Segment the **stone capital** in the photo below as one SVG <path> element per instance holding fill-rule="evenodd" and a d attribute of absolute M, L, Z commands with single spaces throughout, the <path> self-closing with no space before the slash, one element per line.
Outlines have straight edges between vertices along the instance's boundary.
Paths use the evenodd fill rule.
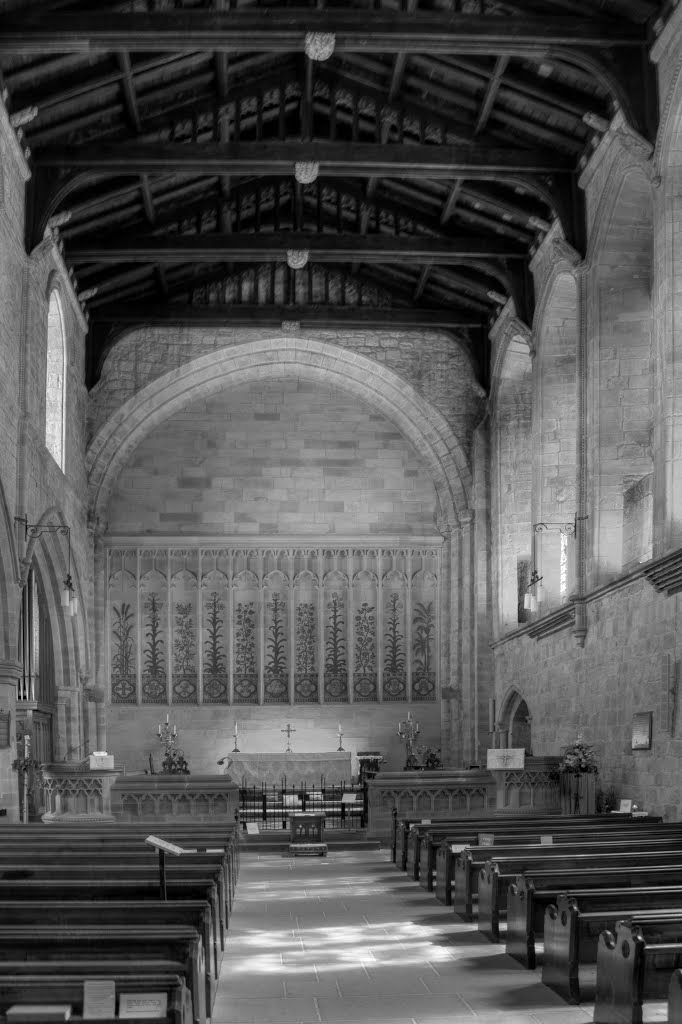
<path fill-rule="evenodd" d="M 0 660 L 0 683 L 5 683 L 16 684 L 21 676 L 23 671 L 23 666 L 18 662 L 7 660 Z"/>

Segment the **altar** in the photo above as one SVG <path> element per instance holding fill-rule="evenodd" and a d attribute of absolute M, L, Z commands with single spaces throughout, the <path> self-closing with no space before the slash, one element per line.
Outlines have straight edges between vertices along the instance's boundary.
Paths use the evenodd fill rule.
<path fill-rule="evenodd" d="M 248 787 L 261 785 L 283 787 L 296 788 L 303 785 L 307 788 L 340 785 L 344 783 L 348 786 L 351 782 L 351 754 L 347 751 L 331 751 L 333 752 L 283 753 L 246 753 L 236 752 L 229 755 L 230 760 L 226 772 L 238 786 Z"/>

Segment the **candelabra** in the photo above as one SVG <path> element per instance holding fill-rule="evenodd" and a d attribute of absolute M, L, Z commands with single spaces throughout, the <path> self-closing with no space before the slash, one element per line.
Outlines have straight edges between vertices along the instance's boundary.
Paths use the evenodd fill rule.
<path fill-rule="evenodd" d="M 238 724 L 235 719 L 233 735 L 234 743 L 233 752 L 240 752 L 238 746 Z"/>
<path fill-rule="evenodd" d="M 399 722 L 398 730 L 398 734 L 401 740 L 405 742 L 406 748 L 406 759 L 405 768 L 410 768 L 416 760 L 413 751 L 413 745 L 420 731 L 420 727 L 418 722 L 412 719 L 411 713 L 408 709 L 407 718 L 405 721 Z"/>
<path fill-rule="evenodd" d="M 164 746 L 164 757 L 162 763 L 162 772 L 169 774 L 189 774 L 188 765 L 182 749 L 177 746 L 177 728 L 176 724 L 170 725 L 168 713 L 164 725 L 158 724 L 158 739 Z"/>
<path fill-rule="evenodd" d="M 342 730 L 341 723 L 338 723 L 338 737 L 339 745 L 336 751 L 343 751 L 344 749 L 342 745 L 342 740 L 344 734 Z"/>

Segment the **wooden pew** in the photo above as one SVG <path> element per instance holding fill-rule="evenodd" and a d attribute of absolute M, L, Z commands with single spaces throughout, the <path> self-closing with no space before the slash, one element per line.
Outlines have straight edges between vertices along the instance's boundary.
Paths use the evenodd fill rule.
<path fill-rule="evenodd" d="M 179 925 L 195 928 L 201 936 L 206 956 L 211 958 L 211 972 L 214 979 L 218 979 L 222 958 L 222 951 L 219 946 L 209 902 L 200 900 L 134 901 L 69 900 L 16 900 L 12 901 L 0 901 L 0 922 L 2 926 L 19 925 L 24 926 L 36 923 L 72 927 L 78 924 L 121 925 L 125 924 L 131 927 L 146 926 Z"/>
<path fill-rule="evenodd" d="M 561 815 L 515 815 L 501 813 L 477 817 L 433 819 L 430 824 L 422 825 L 419 819 L 402 819 L 398 822 L 397 831 L 396 863 L 416 879 L 415 865 L 419 863 L 419 855 L 418 844 L 423 833 L 441 831 L 443 840 L 450 834 L 450 829 L 457 830 L 463 826 L 468 829 L 472 829 L 474 835 L 480 832 L 488 832 L 537 829 L 543 832 L 550 832 L 549 823 L 564 825 L 569 821 L 574 828 L 584 824 L 596 826 L 603 830 L 621 826 L 624 821 L 636 823 L 661 822 L 660 816 L 649 816 L 645 818 L 633 818 L 628 815 L 585 815 L 568 817 Z"/>
<path fill-rule="evenodd" d="M 682 963 L 682 911 L 675 917 L 669 916 L 662 917 L 638 918 L 636 922 L 620 921 L 616 924 L 615 936 L 611 931 L 603 931 L 598 942 L 596 992 L 594 1016 L 594 1024 L 642 1024 L 644 1001 L 652 999 L 663 999 L 669 996 L 671 975 Z"/>
<path fill-rule="evenodd" d="M 194 1024 L 206 1024 L 207 1014 L 206 991 L 206 977 L 207 971 L 201 937 L 195 929 L 180 926 L 144 927 L 77 925 L 72 928 L 41 924 L 39 925 L 7 927 L 0 923 L 0 962 L 8 961 L 19 953 L 28 964 L 32 961 L 69 960 L 69 973 L 80 972 L 80 960 L 99 962 L 100 971 L 106 970 L 110 962 L 128 959 L 138 974 L 144 973 L 144 962 L 150 960 L 149 972 L 154 973 L 153 963 L 163 960 L 175 965 L 172 973 L 183 976 L 191 994 Z"/>
<path fill-rule="evenodd" d="M 467 920 L 473 920 L 474 895 L 479 892 L 479 921 L 481 921 L 481 880 L 486 878 L 481 869 L 491 860 L 504 865 L 505 876 L 524 873 L 528 870 L 542 868 L 544 860 L 558 865 L 558 858 L 582 854 L 599 854 L 607 845 L 609 853 L 630 853 L 635 843 L 639 852 L 675 849 L 679 846 L 680 835 L 678 831 L 670 835 L 657 836 L 653 838 L 640 838 L 639 832 L 634 838 L 632 834 L 617 834 L 599 837 L 589 836 L 586 840 L 560 844 L 556 846 L 529 845 L 523 846 L 471 847 L 457 855 L 454 873 L 455 877 L 453 899 L 453 911 Z M 503 909 L 506 905 L 506 885 L 501 892 Z"/>
<path fill-rule="evenodd" d="M 679 866 L 661 866 L 639 867 L 634 871 L 626 867 L 584 869 L 569 871 L 542 870 L 526 876 L 520 875 L 509 886 L 507 896 L 507 921 L 506 952 L 524 966 L 532 970 L 536 965 L 535 942 L 544 934 L 545 910 L 564 893 L 577 896 L 602 890 L 659 889 L 682 886 L 682 855 Z"/>
<path fill-rule="evenodd" d="M 49 855 L 37 855 L 29 860 L 13 859 L 11 854 L 6 855 L 0 854 L 0 881 L 21 881 L 29 878 L 70 879 L 91 879 L 104 881 L 111 876 L 126 881 L 140 880 L 158 884 L 159 870 L 153 858 L 132 860 L 127 857 L 98 857 L 94 859 L 81 855 L 58 859 Z M 168 880 L 203 881 L 207 884 L 214 882 L 218 890 L 218 906 L 223 936 L 227 930 L 228 904 L 222 867 L 217 863 L 190 863 L 186 858 L 173 858 L 166 860 L 166 875 Z"/>
<path fill-rule="evenodd" d="M 204 852 L 208 848 L 212 852 L 223 851 L 228 861 L 232 893 L 235 887 L 238 875 L 240 854 L 240 834 L 237 826 L 173 825 L 151 821 L 138 823 L 134 826 L 116 823 L 91 825 L 77 824 L 62 825 L 55 823 L 46 826 L 38 823 L 0 825 L 0 844 L 3 848 L 38 841 L 41 845 L 49 842 L 80 843 L 138 843 L 141 849 L 148 849 L 144 842 L 150 834 L 185 847 L 197 847 Z"/>
<path fill-rule="evenodd" d="M 152 903 L 160 902 L 158 878 L 127 878 L 105 877 L 85 878 L 79 877 L 54 879 L 48 872 L 28 878 L 0 879 L 0 902 L 23 900 L 41 901 L 70 900 L 142 901 Z M 221 948 L 225 949 L 225 934 L 223 929 L 217 885 L 208 877 L 198 877 L 193 879 L 181 878 L 167 881 L 167 895 L 169 900 L 206 900 L 211 907 L 214 924 L 221 942 Z"/>
<path fill-rule="evenodd" d="M 556 904 L 550 904 L 545 911 L 542 981 L 569 1002 L 577 1004 L 582 1001 L 580 983 L 580 964 L 596 963 L 599 934 L 606 929 L 613 930 L 617 921 L 625 917 L 632 922 L 655 913 L 661 919 L 665 919 L 665 912 L 678 916 L 682 913 L 682 886 L 654 889 L 633 888 L 616 890 L 598 890 L 578 896 L 574 893 L 559 895 Z"/>
<path fill-rule="evenodd" d="M 676 969 L 671 976 L 668 995 L 668 1024 L 682 1024 L 682 970 Z"/>
<path fill-rule="evenodd" d="M 657 848 L 648 852 L 630 851 L 615 853 L 610 852 L 574 853 L 569 855 L 536 857 L 529 856 L 500 858 L 486 863 L 479 873 L 478 930 L 493 941 L 500 941 L 499 925 L 501 913 L 506 910 L 508 888 L 519 874 L 554 868 L 570 873 L 583 867 L 590 868 L 604 867 L 608 868 L 625 867 L 634 873 L 640 866 L 669 866 L 674 868 L 682 864 L 682 852 L 678 849 L 669 850 Z"/>
<path fill-rule="evenodd" d="M 428 836 L 421 844 L 422 865 L 420 869 L 420 884 L 424 885 L 423 872 L 430 873 L 432 887 L 437 900 L 447 905 L 452 905 L 453 887 L 456 881 L 455 874 L 456 860 L 462 844 L 467 844 L 463 836 L 449 836 L 445 839 L 429 841 Z M 605 830 L 591 823 L 573 827 L 569 817 L 561 824 L 535 833 L 507 832 L 493 832 L 495 844 L 489 851 L 492 857 L 499 845 L 526 844 L 541 845 L 541 836 L 551 836 L 553 846 L 602 839 Z M 661 835 L 682 837 L 682 823 L 661 823 L 644 825 L 641 819 L 635 819 L 632 823 L 622 822 L 621 827 L 608 830 L 609 839 L 615 842 L 622 841 L 635 833 L 637 843 L 648 838 L 655 838 Z M 467 845 L 478 846 L 475 840 Z M 435 869 L 435 885 L 432 879 Z"/>
<path fill-rule="evenodd" d="M 6 973 L 4 964 L 0 964 L 0 1016 L 4 1014 L 9 1007 L 15 1004 L 72 1004 L 74 1017 L 82 1017 L 83 1003 L 83 984 L 87 977 L 82 974 L 56 974 L 50 962 L 44 962 L 39 965 L 44 973 L 21 974 L 17 975 Z M 148 973 L 123 975 L 104 971 L 100 968 L 97 980 L 112 981 L 116 987 L 117 1003 L 119 994 L 126 992 L 161 992 L 167 995 L 168 1004 L 165 1018 L 155 1018 L 158 1024 L 192 1024 L 192 1005 L 191 996 L 183 978 L 177 975 Z M 118 1021 L 119 1017 L 111 1017 L 112 1021 Z M 32 962 L 31 968 L 37 966 Z"/>

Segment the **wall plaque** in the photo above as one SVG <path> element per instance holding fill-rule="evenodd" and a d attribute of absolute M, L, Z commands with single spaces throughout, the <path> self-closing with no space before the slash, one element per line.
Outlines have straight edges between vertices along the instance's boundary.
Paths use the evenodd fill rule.
<path fill-rule="evenodd" d="M 652 735 L 652 712 L 634 714 L 632 724 L 632 749 L 636 750 L 640 749 L 645 750 L 651 749 Z"/>
<path fill-rule="evenodd" d="M 488 770 L 516 770 L 523 769 L 525 765 L 525 748 L 500 748 L 487 750 L 487 766 Z"/>

